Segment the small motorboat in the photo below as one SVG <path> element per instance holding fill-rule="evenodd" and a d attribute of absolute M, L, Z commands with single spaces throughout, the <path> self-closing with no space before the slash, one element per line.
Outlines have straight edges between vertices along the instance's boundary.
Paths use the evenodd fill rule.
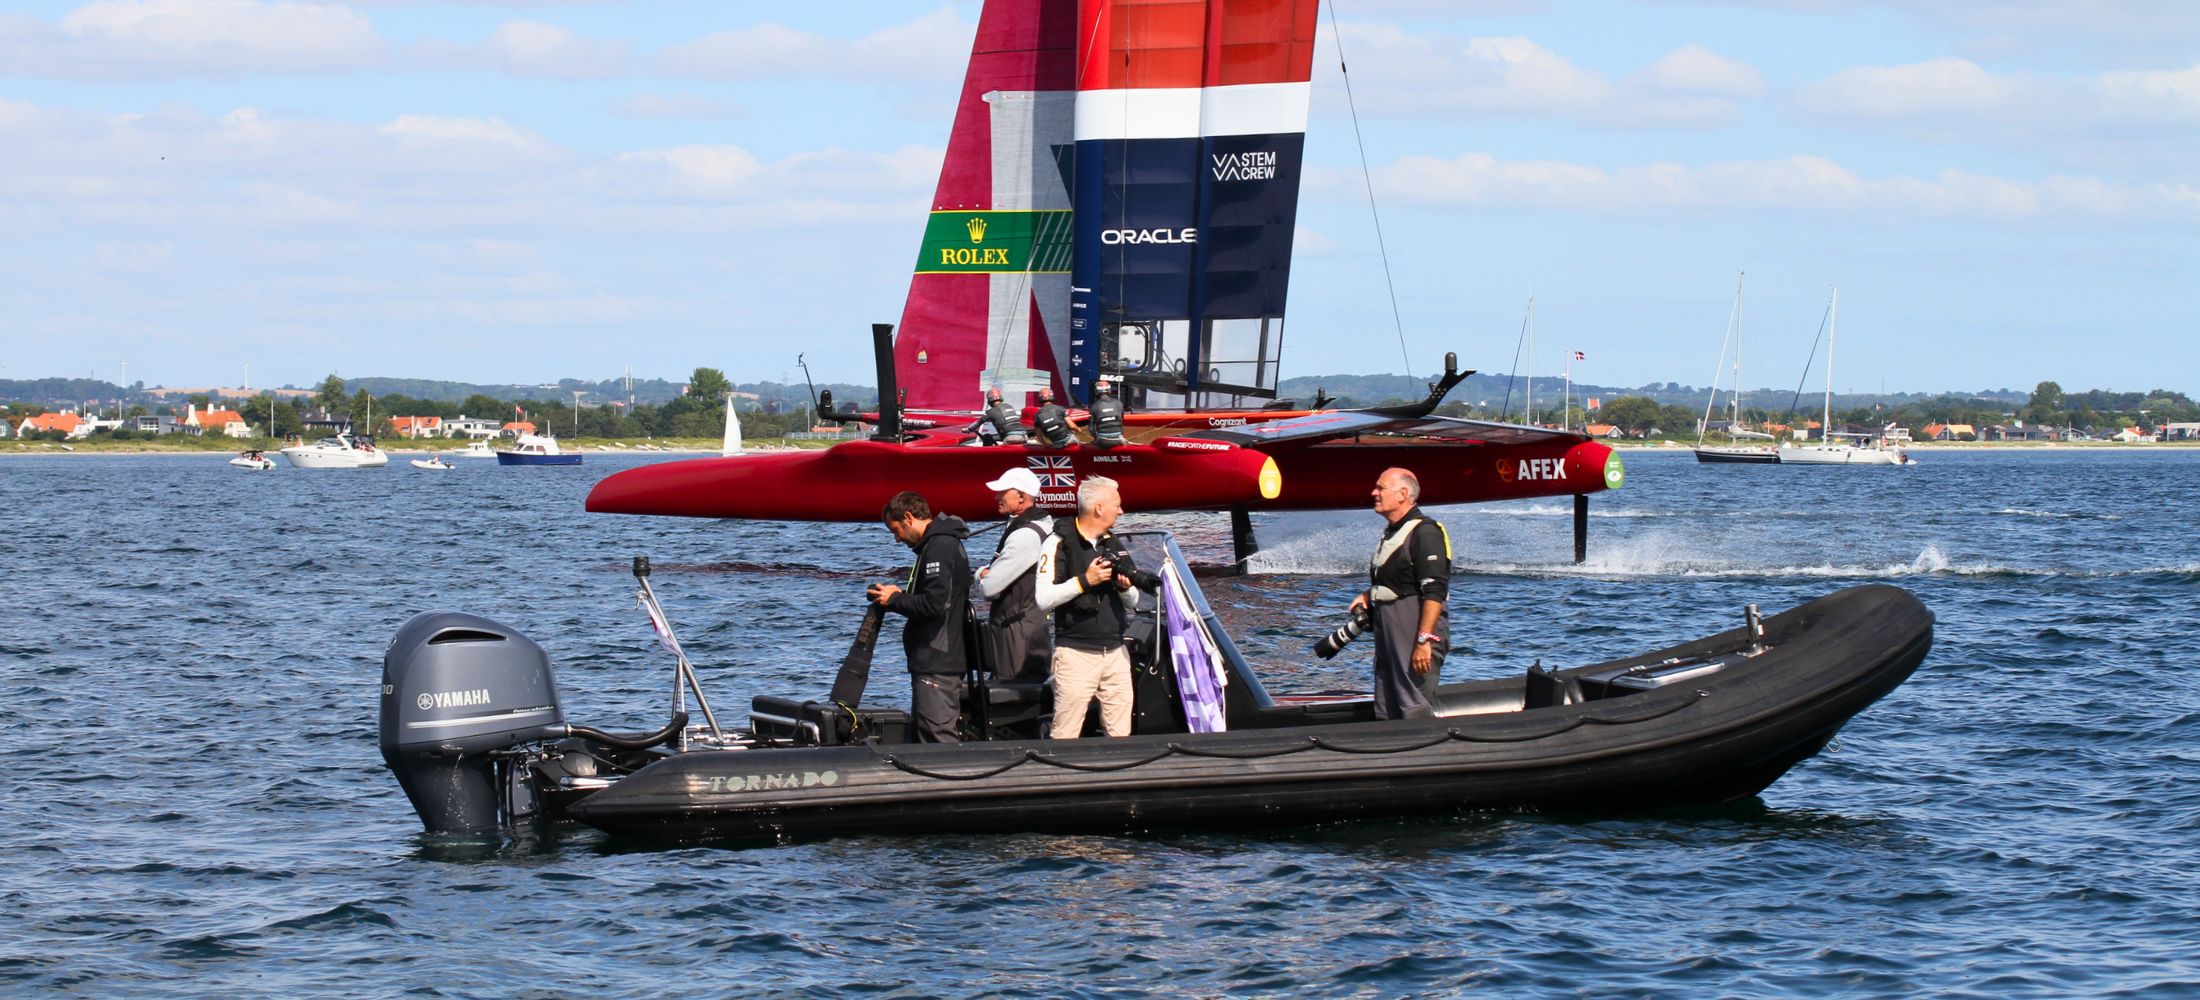
<path fill-rule="evenodd" d="M 442 459 L 441 455 L 432 455 L 426 459 L 413 459 L 408 463 L 414 468 L 430 470 L 449 470 L 454 467 Z"/>
<path fill-rule="evenodd" d="M 472 440 L 464 450 L 456 453 L 456 457 L 471 459 L 494 459 L 497 453 L 483 440 Z"/>
<path fill-rule="evenodd" d="M 499 465 L 533 465 L 548 466 L 581 465 L 583 456 L 579 452 L 566 453 L 561 450 L 555 438 L 546 435 L 520 434 L 513 447 L 495 452 Z"/>
<path fill-rule="evenodd" d="M 248 449 L 228 460 L 228 465 L 255 471 L 268 471 L 276 468 L 276 463 L 260 449 Z"/>
<path fill-rule="evenodd" d="M 324 438 L 311 445 L 300 444 L 281 449 L 280 453 L 297 468 L 367 468 L 382 467 L 388 464 L 388 455 L 376 447 L 373 438 L 340 433 L 331 437 Z"/>
<path fill-rule="evenodd" d="M 677 664 L 669 723 L 654 732 L 629 736 L 567 723 L 545 650 L 509 627 L 469 613 L 423 612 L 402 626 L 386 653 L 380 712 L 380 748 L 429 833 L 482 835 L 537 822 L 576 821 L 624 836 L 775 841 L 853 834 L 1034 831 L 1087 833 L 1247 827 L 1514 808 L 1602 813 L 1746 799 L 1822 749 L 1848 720 L 1907 679 L 1931 649 L 1933 615 L 1910 593 L 1884 584 L 1849 588 L 1764 619 L 1749 605 L 1743 627 L 1619 660 L 1439 686 L 1433 718 L 1379 722 L 1366 695 L 1270 696 L 1223 629 L 1173 542 L 1160 531 L 1121 534 L 1139 565 L 1160 566 L 1162 594 L 1131 628 L 1136 698 L 1130 737 L 1047 740 L 1050 687 L 989 681 L 985 662 L 971 664 L 962 744 L 914 744 L 907 712 L 862 701 L 881 614 L 868 612 L 828 697 L 755 697 L 747 727 L 720 725 L 650 587 L 646 559 L 635 560 L 642 607 Z M 685 700 L 691 687 L 706 724 L 689 726 Z"/>

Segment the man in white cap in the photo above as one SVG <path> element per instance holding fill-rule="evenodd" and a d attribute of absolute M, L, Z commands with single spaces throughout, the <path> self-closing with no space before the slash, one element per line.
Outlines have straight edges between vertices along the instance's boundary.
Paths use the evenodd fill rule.
<path fill-rule="evenodd" d="M 1010 468 L 986 486 L 996 493 L 997 511 L 1011 518 L 999 537 L 993 562 L 978 572 L 980 587 L 991 603 L 989 619 L 995 630 L 995 680 L 1039 684 L 1047 678 L 1052 652 L 1047 613 L 1036 605 L 1036 565 L 1043 546 L 1053 529 L 1053 520 L 1035 507 L 1041 488 L 1037 476 L 1027 467 Z"/>

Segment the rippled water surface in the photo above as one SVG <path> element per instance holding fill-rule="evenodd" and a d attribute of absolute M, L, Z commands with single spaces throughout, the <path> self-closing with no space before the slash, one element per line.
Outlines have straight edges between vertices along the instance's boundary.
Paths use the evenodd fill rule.
<path fill-rule="evenodd" d="M 569 718 L 638 730 L 660 722 L 670 671 L 634 608 L 628 558 L 652 555 L 658 588 L 721 714 L 760 694 L 821 694 L 854 628 L 862 588 L 906 556 L 879 528 L 618 518 L 581 513 L 586 487 L 636 456 L 589 455 L 585 468 L 240 472 L 211 456 L 0 458 L 0 738 L 10 825 L 0 872 L 0 982 L 12 991 L 212 995 L 731 995 L 792 987 L 829 995 L 1414 995 L 1479 988 L 1497 995 L 2200 995 L 2200 545 L 2192 526 L 2200 453 L 1930 453 L 1911 470 L 1699 467 L 1684 454 L 1631 454 L 1626 488 L 1595 499 L 1589 564 L 1573 566 L 1565 503 L 1514 503 L 1440 510 L 1458 547 L 1455 678 L 1604 659 L 1733 626 L 1745 601 L 1776 610 L 1863 580 L 1910 587 L 1940 616 L 1935 650 L 1917 675 L 1754 802 L 1706 813 L 1566 819 L 1508 813 L 1234 835 L 861 837 L 778 848 L 641 848 L 578 829 L 484 850 L 429 843 L 378 756 L 374 721 L 381 650 L 398 625 L 420 609 L 475 610 L 519 627 L 552 651 Z M 1366 652 L 1323 663 L 1307 647 L 1339 614 L 1380 524 L 1371 513 L 1265 516 L 1257 577 L 1206 580 L 1209 595 L 1275 689 L 1365 686 Z M 1228 556 L 1221 517 L 1131 518 L 1175 527 L 1199 560 Z M 889 661 L 876 686 L 905 699 Z"/>

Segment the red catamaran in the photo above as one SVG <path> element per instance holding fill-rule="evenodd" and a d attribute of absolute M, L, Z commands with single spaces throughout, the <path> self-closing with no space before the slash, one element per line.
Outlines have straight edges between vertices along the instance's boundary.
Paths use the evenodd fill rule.
<path fill-rule="evenodd" d="M 1395 464 L 1417 472 L 1426 505 L 1574 495 L 1576 559 L 1585 551 L 1586 494 L 1621 485 L 1623 468 L 1612 450 L 1577 433 L 1431 415 L 1462 374 L 1452 362 L 1421 403 L 1358 410 L 1299 409 L 1276 396 L 1318 6 L 1316 0 L 988 0 L 983 13 L 899 330 L 874 328 L 883 401 L 875 437 L 818 451 L 699 459 L 626 470 L 599 482 L 586 501 L 588 511 L 730 518 L 871 521 L 895 491 L 917 489 L 941 509 L 983 517 L 993 506 L 983 484 L 1014 463 L 1040 474 L 1043 507 L 1071 509 L 1079 477 L 1104 474 L 1121 482 L 1127 510 L 1231 510 L 1241 557 L 1252 550 L 1248 511 L 1359 508 L 1379 471 Z M 1102 376 L 1122 385 L 1130 445 L 1022 451 L 980 447 L 958 427 L 975 417 L 990 386 L 1031 403 L 1041 388 L 1082 406 Z"/>

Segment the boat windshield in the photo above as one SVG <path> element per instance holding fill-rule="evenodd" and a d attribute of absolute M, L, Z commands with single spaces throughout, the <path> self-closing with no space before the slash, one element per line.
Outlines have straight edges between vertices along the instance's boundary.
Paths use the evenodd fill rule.
<path fill-rule="evenodd" d="M 1193 612 L 1205 625 L 1206 631 L 1221 654 L 1229 674 L 1229 695 L 1234 708 L 1241 697 L 1247 699 L 1251 707 L 1265 711 L 1275 704 L 1207 601 L 1191 568 L 1169 532 L 1157 529 L 1118 532 L 1116 536 L 1139 568 L 1148 572 L 1161 573 L 1165 565 L 1171 567 Z M 1147 608 L 1159 609 L 1159 595 L 1142 604 Z M 1166 623 L 1158 623 L 1161 631 L 1166 632 Z"/>

